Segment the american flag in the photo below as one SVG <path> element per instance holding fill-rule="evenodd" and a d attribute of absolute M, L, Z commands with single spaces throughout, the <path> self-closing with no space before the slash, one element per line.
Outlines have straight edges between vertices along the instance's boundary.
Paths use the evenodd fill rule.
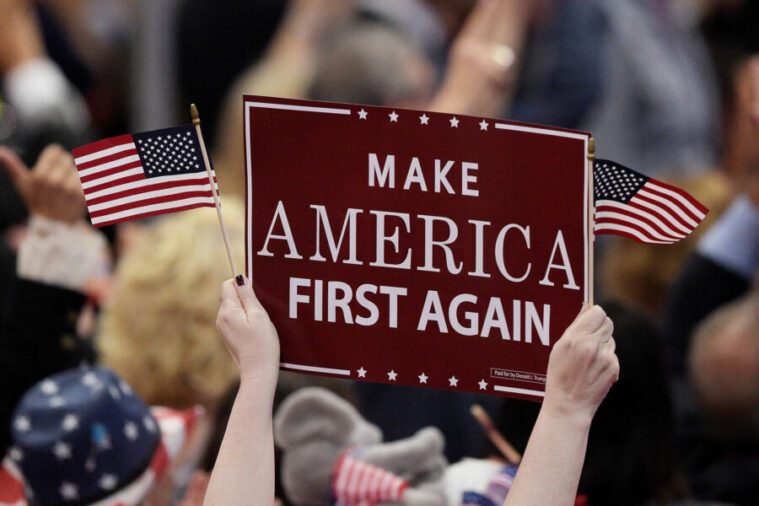
<path fill-rule="evenodd" d="M 336 506 L 368 506 L 380 503 L 399 502 L 408 484 L 404 479 L 382 468 L 362 461 L 354 456 L 356 449 L 350 448 L 342 454 L 335 467 L 333 474 L 332 487 Z"/>
<path fill-rule="evenodd" d="M 199 141 L 193 124 L 178 127 L 112 137 L 74 149 L 73 153 L 92 223 L 96 228 L 128 220 L 199 207 L 215 207 L 211 185 L 204 164 Z"/>
<path fill-rule="evenodd" d="M 677 188 L 648 177 L 612 161 L 598 159 L 595 163 L 594 178 L 595 220 L 594 231 L 598 234 L 615 234 L 625 236 L 644 243 L 669 244 L 676 242 L 690 234 L 706 216 L 709 210 L 687 193 Z"/>

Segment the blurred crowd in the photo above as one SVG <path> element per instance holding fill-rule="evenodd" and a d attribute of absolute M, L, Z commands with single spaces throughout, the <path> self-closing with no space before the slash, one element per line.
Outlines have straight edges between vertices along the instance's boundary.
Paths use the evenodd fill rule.
<path fill-rule="evenodd" d="M 596 290 L 614 324 L 621 376 L 594 419 L 579 491 L 588 505 L 703 504 L 759 505 L 759 32 L 759 1 L 737 0 L 0 0 L 0 450 L 11 469 L 24 469 L 27 499 L 39 498 L 37 504 L 90 504 L 97 493 L 125 487 L 148 467 L 157 439 L 146 440 L 142 457 L 123 456 L 112 473 L 98 478 L 90 496 L 72 483 L 48 483 L 55 466 L 68 464 L 60 445 L 41 471 L 29 470 L 18 442 L 31 430 L 20 413 L 42 409 L 35 396 L 94 410 L 53 391 L 72 379 L 38 382 L 66 371 L 102 387 L 114 404 L 131 391 L 142 401 L 119 409 L 145 411 L 144 427 L 122 430 L 130 441 L 179 417 L 188 429 L 146 504 L 201 504 L 238 386 L 237 370 L 215 328 L 220 284 L 228 273 L 215 210 L 203 209 L 97 230 L 90 228 L 70 149 L 104 137 L 188 123 L 190 102 L 197 103 L 217 174 L 235 255 L 243 257 L 243 208 L 242 93 L 396 106 L 501 118 L 592 131 L 599 155 L 684 188 L 711 210 L 697 231 L 674 246 L 654 246 L 613 239 L 597 242 Z M 299 417 L 344 417 L 360 428 L 368 421 L 387 441 L 406 440 L 428 425 L 441 430 L 446 463 L 503 462 L 468 411 L 473 402 L 481 404 L 518 452 L 523 452 L 540 406 L 528 402 L 422 389 L 334 381 L 282 372 L 274 405 L 304 387 L 319 387 L 338 395 Z M 315 504 L 298 492 L 322 464 L 289 468 L 277 482 L 277 498 L 284 504 Z M 119 442 L 94 433 L 81 436 L 94 448 Z M 283 452 L 288 445 L 287 422 L 274 427 Z M 0 472 L 0 505 L 9 485 Z M 39 433 L 35 444 L 61 435 Z M 65 502 L 44 502 L 57 493 Z M 77 432 L 70 418 L 64 432 Z M 96 457 L 81 457 L 84 468 Z"/>

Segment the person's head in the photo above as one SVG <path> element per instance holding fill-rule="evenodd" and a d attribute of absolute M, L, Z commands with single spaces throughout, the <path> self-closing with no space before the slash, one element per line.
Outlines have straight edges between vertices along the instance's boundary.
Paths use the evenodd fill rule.
<path fill-rule="evenodd" d="M 104 309 L 99 344 L 103 362 L 123 376 L 148 403 L 180 408 L 199 403 L 210 407 L 237 380 L 237 369 L 216 330 L 215 325 L 221 282 L 229 276 L 229 267 L 216 212 L 212 209 L 199 209 L 173 215 L 155 222 L 125 255 L 116 271 L 114 296 Z M 224 215 L 238 266 L 242 264 L 244 219 L 242 205 L 227 197 L 224 202 Z"/>
<path fill-rule="evenodd" d="M 748 438 L 759 440 L 759 293 L 754 292 L 724 306 L 712 313 L 695 331 L 688 357 L 689 373 L 700 406 L 712 431 L 720 437 L 737 439 Z"/>
<path fill-rule="evenodd" d="M 416 108 L 425 106 L 430 99 L 434 85 L 434 71 L 431 64 L 419 49 L 406 39 L 402 34 L 383 24 L 374 22 L 351 22 L 329 34 L 320 53 L 314 78 L 309 93 L 310 99 Z"/>
<path fill-rule="evenodd" d="M 615 303 L 601 304 L 614 324 L 614 334 L 620 366 L 620 379 L 611 389 L 595 416 L 590 430 L 588 448 L 578 492 L 588 496 L 590 504 L 635 505 L 674 495 L 675 472 L 672 438 L 673 425 L 671 404 L 665 373 L 663 351 L 658 333 L 645 319 Z M 540 407 L 538 404 L 523 401 L 505 400 L 497 424 L 502 433 L 523 453 Z"/>
<path fill-rule="evenodd" d="M 97 504 L 101 506 L 135 506 L 147 499 L 164 501 L 172 489 L 172 464 L 180 455 L 200 412 L 195 408 L 181 412 L 160 408 L 149 408 L 127 383 L 110 370 L 103 368 L 78 368 L 58 373 L 39 382 L 23 396 L 12 417 L 12 444 L 0 468 L 0 504 L 33 504 L 39 506 Z"/>

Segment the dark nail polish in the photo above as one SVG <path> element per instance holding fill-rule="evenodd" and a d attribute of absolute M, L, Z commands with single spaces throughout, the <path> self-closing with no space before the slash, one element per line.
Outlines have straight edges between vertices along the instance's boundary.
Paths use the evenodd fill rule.
<path fill-rule="evenodd" d="M 236 282 L 238 286 L 243 286 L 245 282 L 245 279 L 243 275 L 241 274 L 240 274 L 236 276 Z"/>

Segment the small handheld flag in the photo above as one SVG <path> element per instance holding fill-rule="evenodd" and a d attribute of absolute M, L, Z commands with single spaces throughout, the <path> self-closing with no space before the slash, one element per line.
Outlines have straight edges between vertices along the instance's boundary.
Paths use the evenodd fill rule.
<path fill-rule="evenodd" d="M 100 227 L 134 219 L 201 207 L 216 207 L 233 278 L 238 274 L 222 214 L 218 190 L 218 184 L 204 142 L 197 108 L 191 104 L 192 124 L 178 127 L 112 137 L 74 149 L 73 154 L 93 226 Z"/>
<path fill-rule="evenodd" d="M 594 162 L 594 183 L 595 219 L 594 230 L 596 234 L 614 234 L 628 237 L 644 243 L 663 244 L 674 243 L 686 237 L 698 226 L 708 213 L 708 209 L 685 191 L 646 176 L 612 161 L 599 159 Z"/>
<path fill-rule="evenodd" d="M 142 218 L 199 207 L 215 207 L 211 184 L 205 168 L 200 145 L 194 126 L 190 124 L 178 127 L 118 136 L 102 140 L 74 149 L 73 153 L 92 223 L 97 228 L 133 219 Z"/>

